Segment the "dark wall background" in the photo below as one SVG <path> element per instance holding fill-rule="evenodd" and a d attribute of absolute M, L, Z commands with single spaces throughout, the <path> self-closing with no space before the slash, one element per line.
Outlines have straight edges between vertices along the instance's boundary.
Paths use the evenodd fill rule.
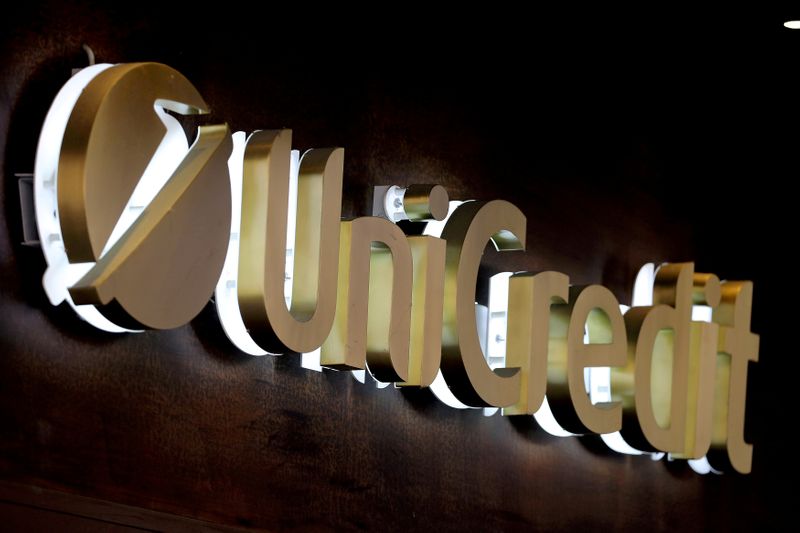
<path fill-rule="evenodd" d="M 793 298 L 791 257 L 796 245 L 793 193 L 797 154 L 796 65 L 800 36 L 782 28 L 782 12 L 698 13 L 521 12 L 501 5 L 442 13 L 405 4 L 352 11 L 310 11 L 302 6 L 261 14 L 237 4 L 183 10 L 155 4 L 109 7 L 99 3 L 23 3 L 0 18 L 0 207 L 0 436 L 1 520 L 20 525 L 92 515 L 110 528 L 119 509 L 140 508 L 140 527 L 194 528 L 205 523 L 273 529 L 411 528 L 495 530 L 597 528 L 700 529 L 781 528 L 790 515 L 791 493 L 778 486 L 795 473 L 788 437 L 797 364 L 790 335 L 796 327 L 786 302 Z M 173 66 L 190 78 L 213 108 L 214 117 L 242 130 L 291 126 L 297 147 L 345 146 L 345 214 L 367 214 L 372 184 L 442 182 L 454 198 L 509 199 L 528 216 L 528 252 L 503 257 L 505 268 L 567 272 L 575 283 L 603 282 L 627 302 L 635 273 L 643 262 L 696 260 L 698 270 L 755 282 L 754 331 L 761 334 L 761 361 L 750 368 L 747 439 L 755 444 L 753 475 L 698 476 L 682 463 L 667 464 L 609 453 L 593 438 L 557 439 L 528 422 L 448 409 L 425 391 L 378 390 L 358 384 L 347 374 L 305 371 L 295 356 L 255 358 L 237 353 L 224 337 L 210 307 L 187 327 L 127 336 L 103 335 L 83 325 L 66 310 L 49 307 L 40 285 L 43 263 L 39 249 L 23 248 L 15 172 L 32 172 L 36 140 L 48 105 L 73 68 L 86 65 L 82 44 L 90 44 L 101 62 L 159 61 Z M 82 498 L 113 501 L 117 511 L 87 511 Z M 206 522 L 157 522 L 157 511 Z"/>

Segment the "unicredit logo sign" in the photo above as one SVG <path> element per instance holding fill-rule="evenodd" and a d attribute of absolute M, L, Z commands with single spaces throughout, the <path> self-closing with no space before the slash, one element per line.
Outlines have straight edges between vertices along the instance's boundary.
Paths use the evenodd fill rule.
<path fill-rule="evenodd" d="M 614 449 L 628 453 L 669 453 L 671 457 L 710 462 L 714 468 L 750 472 L 753 447 L 743 440 L 748 362 L 758 359 L 758 337 L 749 331 L 753 284 L 748 281 L 722 281 L 714 274 L 696 272 L 693 263 L 664 263 L 637 280 L 638 302 L 628 309 L 601 285 L 574 286 L 562 272 L 516 272 L 504 276 L 505 357 L 489 361 L 476 318 L 475 287 L 484 248 L 489 241 L 501 252 L 525 250 L 526 216 L 505 200 L 451 202 L 441 185 L 418 185 L 393 190 L 394 207 L 418 227 L 407 235 L 391 216 L 341 220 L 344 149 L 332 148 L 293 152 L 289 129 L 231 133 L 227 124 L 201 126 L 191 147 L 174 114 L 203 114 L 209 107 L 186 77 L 162 64 L 94 65 L 77 73 L 58 94 L 45 121 L 38 148 L 34 184 L 37 222 L 48 267 L 42 284 L 54 306 L 66 300 L 83 318 L 100 329 L 119 332 L 178 327 L 193 319 L 214 295 L 222 326 L 236 347 L 251 354 L 313 353 L 321 366 L 341 370 L 367 369 L 376 380 L 401 386 L 431 387 L 444 402 L 457 407 L 494 407 L 509 416 L 533 416 L 549 431 L 558 435 L 599 434 Z"/>

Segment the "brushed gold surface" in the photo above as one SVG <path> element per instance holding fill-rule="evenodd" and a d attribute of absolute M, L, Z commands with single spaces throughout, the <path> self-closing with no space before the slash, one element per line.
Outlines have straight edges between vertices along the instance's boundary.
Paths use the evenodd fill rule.
<path fill-rule="evenodd" d="M 403 197 L 403 207 L 406 214 L 411 221 L 432 220 L 444 220 L 448 212 L 449 196 L 445 188 L 441 185 L 413 184 L 407 188 Z"/>
<path fill-rule="evenodd" d="M 653 290 L 653 306 L 631 308 L 624 316 L 627 338 L 627 363 L 624 367 L 612 368 L 612 394 L 618 394 L 624 410 L 621 432 L 627 442 L 640 450 L 680 453 L 684 450 L 686 427 L 689 362 L 694 265 L 690 263 L 662 264 L 657 273 Z"/>
<path fill-rule="evenodd" d="M 520 368 L 520 398 L 516 403 L 503 409 L 503 415 L 532 415 L 538 411 L 544 400 L 547 386 L 548 366 L 552 341 L 551 337 L 560 325 L 551 319 L 551 308 L 554 304 L 565 303 L 569 297 L 569 277 L 562 273 L 549 271 L 536 274 L 525 272 L 512 275 L 509 280 L 509 295 L 508 299 L 506 361 L 507 366 Z"/>
<path fill-rule="evenodd" d="M 687 410 L 685 442 L 682 452 L 673 453 L 674 458 L 699 459 L 705 456 L 711 444 L 712 428 L 712 414 L 715 384 L 716 351 L 720 326 L 714 323 L 692 322 L 691 327 L 690 354 L 687 394 Z"/>
<path fill-rule="evenodd" d="M 242 316 L 252 338 L 265 350 L 277 353 L 286 351 L 309 352 L 320 347 L 329 334 L 334 319 L 339 265 L 339 222 L 341 211 L 342 179 L 344 150 L 339 148 L 309 150 L 301 157 L 298 182 L 297 219 L 292 301 L 290 310 L 284 300 L 284 291 L 291 141 L 291 130 L 266 130 L 253 133 L 248 139 L 245 151 L 239 261 L 237 290 Z"/>
<path fill-rule="evenodd" d="M 385 219 L 377 217 L 361 217 L 354 220 L 341 222 L 340 257 L 345 260 L 340 271 L 336 315 L 331 333 L 322 346 L 321 365 L 343 369 L 363 369 L 367 363 L 370 371 L 377 380 L 387 382 L 404 381 L 408 379 L 410 327 L 412 299 L 412 256 L 404 234 L 399 227 Z"/>
<path fill-rule="evenodd" d="M 478 270 L 485 246 L 491 240 L 498 251 L 523 250 L 525 246 L 526 230 L 526 219 L 519 209 L 509 202 L 496 200 L 488 202 L 469 201 L 459 206 L 453 213 L 443 229 L 442 238 L 447 241 L 446 251 L 443 324 L 442 333 L 442 373 L 453 394 L 462 402 L 472 406 L 488 406 L 503 407 L 512 405 L 519 401 L 521 379 L 518 368 L 501 368 L 493 370 L 489 368 L 481 348 L 477 331 L 475 311 L 475 293 Z"/>
<path fill-rule="evenodd" d="M 207 112 L 208 107 L 192 84 L 176 70 L 159 63 L 133 63 L 113 66 L 97 75 L 84 90 L 73 108 L 63 138 L 58 169 L 58 205 L 65 248 L 70 262 L 90 262 L 98 259 L 121 213 L 166 131 L 165 127 L 154 111 L 156 102 L 163 107 L 182 114 L 197 114 Z"/>
<path fill-rule="evenodd" d="M 197 140 L 167 183 L 134 223 L 84 277 L 68 290 L 77 304 L 93 304 L 113 321 L 129 327 L 165 329 L 183 325 L 197 315 L 208 301 L 222 269 L 230 227 L 231 214 L 230 193 L 227 160 L 233 147 L 228 125 L 200 126 Z"/>
<path fill-rule="evenodd" d="M 444 271 L 446 244 L 442 239 L 426 236 L 412 236 L 407 239 L 411 249 L 414 272 L 412 290 L 411 325 L 409 356 L 409 370 L 407 380 L 399 385 L 427 387 L 432 384 L 439 370 L 441 359 L 441 341 L 444 288 Z"/>
<path fill-rule="evenodd" d="M 569 302 L 552 306 L 552 321 L 560 326 L 551 338 L 551 350 L 548 362 L 548 373 L 547 396 L 550 407 L 560 426 L 574 434 L 617 432 L 622 424 L 622 407 L 620 401 L 592 404 L 585 387 L 584 369 L 590 367 L 620 367 L 625 365 L 627 358 L 625 327 L 616 297 L 606 288 L 599 285 L 569 287 Z M 584 335 L 588 333 L 588 343 L 584 342 Z"/>
<path fill-rule="evenodd" d="M 712 449 L 714 453 L 711 458 L 712 465 L 722 469 L 733 469 L 744 474 L 751 472 L 753 446 L 744 440 L 745 413 L 748 365 L 750 361 L 757 362 L 759 357 L 759 336 L 750 332 L 753 291 L 753 283 L 749 281 L 729 281 L 721 283 L 721 304 L 714 310 L 713 320 L 720 325 L 713 416 Z"/>

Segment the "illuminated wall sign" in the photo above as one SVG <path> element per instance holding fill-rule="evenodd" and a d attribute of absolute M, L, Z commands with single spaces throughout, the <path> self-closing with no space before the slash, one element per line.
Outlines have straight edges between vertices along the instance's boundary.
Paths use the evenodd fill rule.
<path fill-rule="evenodd" d="M 611 448 L 627 453 L 664 454 L 690 460 L 697 471 L 731 468 L 746 474 L 751 468 L 752 448 L 743 437 L 748 362 L 758 360 L 758 337 L 750 332 L 752 282 L 720 281 L 716 275 L 695 272 L 693 263 L 665 264 L 640 274 L 633 308 L 622 310 L 615 296 L 601 285 L 571 286 L 567 275 L 556 272 L 504 274 L 493 281 L 492 314 L 506 315 L 503 354 L 483 345 L 476 315 L 475 286 L 483 250 L 488 241 L 500 251 L 525 250 L 526 218 L 520 210 L 506 201 L 450 202 L 440 185 L 393 189 L 403 217 L 428 224 L 422 235 L 407 235 L 388 218 L 367 217 L 341 221 L 343 149 L 313 149 L 300 156 L 291 150 L 291 131 L 281 130 L 231 133 L 226 125 L 202 126 L 190 147 L 177 121 L 165 109 L 180 114 L 206 114 L 208 107 L 192 84 L 177 71 L 156 63 L 89 66 L 72 78 L 58 94 L 45 121 L 38 148 L 34 183 L 38 226 L 48 267 L 42 284 L 54 306 L 65 300 L 88 322 L 109 331 L 173 328 L 191 321 L 214 291 L 222 325 L 235 345 L 251 354 L 301 352 L 309 366 L 368 371 L 379 382 L 431 388 L 447 405 L 501 409 L 504 416 L 531 416 L 554 435 L 601 434 Z"/>

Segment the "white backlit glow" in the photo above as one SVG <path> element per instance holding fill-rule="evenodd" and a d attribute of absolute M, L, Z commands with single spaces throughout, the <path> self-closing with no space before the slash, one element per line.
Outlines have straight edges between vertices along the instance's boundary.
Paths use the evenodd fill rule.
<path fill-rule="evenodd" d="M 233 150 L 228 162 L 231 187 L 232 208 L 231 213 L 231 230 L 227 253 L 220 278 L 215 289 L 215 302 L 220 322 L 229 340 L 240 350 L 251 355 L 258 356 L 269 354 L 252 339 L 248 333 L 239 309 L 237 286 L 243 178 L 244 153 L 246 144 L 246 134 L 240 131 L 233 134 Z M 286 269 L 284 295 L 288 306 L 291 302 L 291 274 L 293 270 L 293 253 L 296 222 L 297 184 L 299 164 L 299 151 L 293 150 L 291 154 L 290 169 L 289 205 L 287 233 Z M 306 368 L 321 371 L 319 364 L 319 350 L 304 355 L 302 365 Z"/>
<path fill-rule="evenodd" d="M 689 465 L 693 471 L 699 474 L 704 475 L 711 473 L 719 475 L 723 473 L 715 469 L 711 466 L 706 456 L 700 459 L 691 459 L 687 461 Z"/>
<path fill-rule="evenodd" d="M 55 306 L 66 300 L 80 317 L 99 329 L 110 332 L 130 332 L 135 331 L 118 326 L 103 316 L 94 305 L 75 305 L 68 292 L 68 288 L 73 285 L 91 269 L 94 263 L 70 264 L 65 251 L 58 212 L 57 188 L 58 180 L 57 172 L 62 143 L 68 120 L 81 93 L 96 76 L 114 65 L 108 64 L 97 64 L 78 71 L 64 86 L 56 97 L 46 117 L 37 148 L 34 177 L 35 210 L 41 245 L 48 267 L 43 277 L 43 285 L 50 302 Z M 188 152 L 189 145 L 180 123 L 155 102 L 154 111 L 166 128 L 166 133 L 127 202 L 101 252 L 102 257 L 124 235 L 166 183 Z"/>
<path fill-rule="evenodd" d="M 65 251 L 58 212 L 57 189 L 57 172 L 62 142 L 68 120 L 76 103 L 84 88 L 99 74 L 114 65 L 108 64 L 96 64 L 81 70 L 67 82 L 57 95 L 46 116 L 37 147 L 34 175 L 35 216 L 42 250 L 48 266 L 43 277 L 43 287 L 51 305 L 58 305 L 65 300 L 81 318 L 101 330 L 114 333 L 130 331 L 111 322 L 92 305 L 75 305 L 70 296 L 67 289 L 79 280 L 95 263 L 70 264 Z"/>
<path fill-rule="evenodd" d="M 301 366 L 308 370 L 312 370 L 318 372 L 322 372 L 323 368 L 321 365 L 321 349 L 319 348 L 311 352 L 301 354 Z"/>
<path fill-rule="evenodd" d="M 243 160 L 246 141 L 246 134 L 240 130 L 232 135 L 233 149 L 228 164 L 230 178 L 232 207 L 231 212 L 231 230 L 227 253 L 220 278 L 215 289 L 214 298 L 218 316 L 223 329 L 230 341 L 240 350 L 251 355 L 258 356 L 268 354 L 256 344 L 248 333 L 239 309 L 237 290 L 237 280 L 239 249 L 239 235 L 241 219 L 242 186 L 243 174 Z"/>
<path fill-rule="evenodd" d="M 656 265 L 653 263 L 647 263 L 640 268 L 634 283 L 631 305 L 634 307 L 649 306 L 653 304 L 653 288 L 655 281 Z"/>
<path fill-rule="evenodd" d="M 490 366 L 494 363 L 504 363 L 506 352 L 507 314 L 508 306 L 509 279 L 513 273 L 510 272 L 502 272 L 490 277 L 488 308 L 488 318 L 486 348 L 486 356 Z"/>
<path fill-rule="evenodd" d="M 353 370 L 350 371 L 352 375 L 355 380 L 362 384 L 366 384 L 368 382 L 374 385 L 376 388 L 381 389 L 388 387 L 390 383 L 377 380 L 368 370 Z"/>
<path fill-rule="evenodd" d="M 789 29 L 800 29 L 800 20 L 789 20 L 791 21 L 786 21 L 784 24 L 785 27 Z"/>
<path fill-rule="evenodd" d="M 460 201 L 449 201 L 447 217 L 440 221 L 435 220 L 427 222 L 423 234 L 435 237 L 440 237 L 445 225 L 457 207 L 465 202 Z"/>
<path fill-rule="evenodd" d="M 558 437 L 569 437 L 576 435 L 564 429 L 557 421 L 550 408 L 546 395 L 539 410 L 533 415 L 538 425 L 549 434 Z"/>

